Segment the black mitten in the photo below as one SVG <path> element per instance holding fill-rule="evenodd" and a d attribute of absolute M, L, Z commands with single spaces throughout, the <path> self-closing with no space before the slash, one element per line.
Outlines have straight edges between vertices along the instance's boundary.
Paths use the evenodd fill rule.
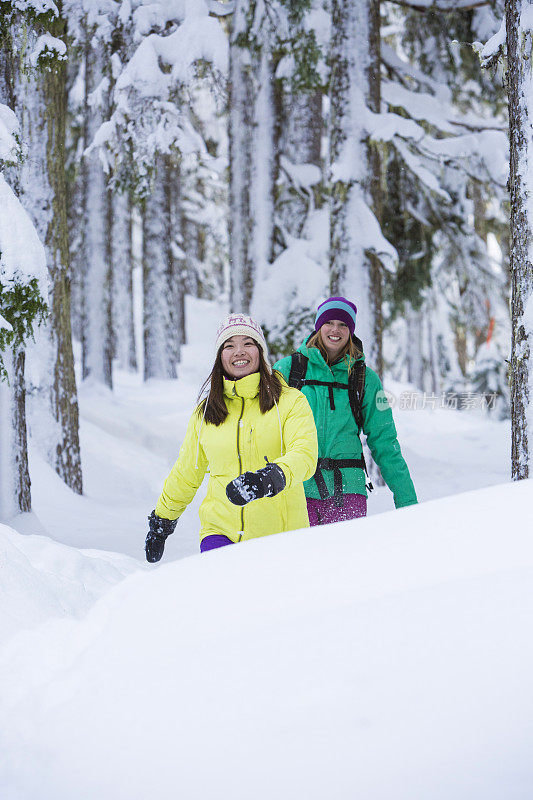
<path fill-rule="evenodd" d="M 178 520 L 167 520 L 156 515 L 154 509 L 148 518 L 149 524 L 149 532 L 146 538 L 145 547 L 146 558 L 148 562 L 154 563 L 160 560 L 163 554 L 166 538 L 174 532 Z"/>
<path fill-rule="evenodd" d="M 265 497 L 273 497 L 284 489 L 286 484 L 286 479 L 281 467 L 274 463 L 268 463 L 266 466 L 254 472 L 249 471 L 242 474 L 229 483 L 226 488 L 226 493 L 228 498 L 233 504 L 241 506 L 245 505 L 253 500 Z"/>

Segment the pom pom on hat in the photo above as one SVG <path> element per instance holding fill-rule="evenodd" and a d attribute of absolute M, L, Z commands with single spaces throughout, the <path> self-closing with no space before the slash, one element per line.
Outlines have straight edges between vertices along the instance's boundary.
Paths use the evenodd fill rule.
<path fill-rule="evenodd" d="M 322 325 L 331 320 L 339 320 L 346 323 L 353 337 L 355 329 L 357 309 L 355 304 L 343 297 L 330 297 L 318 306 L 315 322 L 315 331 L 318 331 Z"/>
<path fill-rule="evenodd" d="M 217 331 L 215 345 L 215 353 L 218 354 L 219 349 L 225 341 L 235 335 L 248 336 L 254 340 L 258 345 L 262 352 L 268 371 L 272 373 L 267 345 L 263 332 L 259 324 L 249 316 L 241 313 L 234 313 L 227 316 L 220 325 Z"/>

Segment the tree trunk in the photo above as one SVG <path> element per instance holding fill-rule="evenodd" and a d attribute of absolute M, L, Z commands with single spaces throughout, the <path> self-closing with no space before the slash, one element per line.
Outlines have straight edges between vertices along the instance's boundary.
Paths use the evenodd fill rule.
<path fill-rule="evenodd" d="M 242 45 L 240 37 L 246 28 L 246 16 L 248 3 L 238 0 L 233 17 L 233 25 L 230 43 L 229 121 L 230 201 L 229 228 L 230 275 L 230 300 L 231 310 L 249 312 L 252 295 L 253 267 L 250 250 L 251 230 L 250 198 L 253 122 L 253 84 L 251 72 L 251 56 L 248 48 Z"/>
<path fill-rule="evenodd" d="M 24 371 L 25 354 L 23 349 L 6 349 L 2 355 L 8 378 L 0 382 L 0 520 L 6 520 L 19 513 L 31 511 L 31 503 L 30 480 L 28 466 L 26 416 L 26 405 Z"/>
<path fill-rule="evenodd" d="M 113 281 L 112 304 L 114 355 L 118 365 L 122 370 L 136 371 L 137 365 L 134 330 L 133 305 L 133 283 L 132 276 L 133 264 L 132 241 L 132 218 L 130 197 L 128 192 L 112 194 L 113 208 L 112 245 L 112 277 Z"/>
<path fill-rule="evenodd" d="M 406 303 L 405 308 L 405 316 L 407 324 L 407 342 L 406 346 L 407 360 L 407 376 L 408 382 L 414 384 L 420 390 L 424 389 L 423 351 L 422 336 L 422 317 L 421 312 L 414 309 L 411 304 Z"/>
<path fill-rule="evenodd" d="M 84 156 L 82 165 L 83 199 L 83 226 L 82 323 L 82 379 L 91 379 L 112 388 L 111 261 L 110 232 L 112 224 L 112 207 L 106 179 L 98 153 L 94 151 Z M 93 140 L 94 136 L 104 119 L 103 110 L 91 95 L 100 85 L 103 78 L 103 42 L 93 42 L 94 32 L 91 28 L 86 28 L 85 61 L 84 143 L 86 148 Z"/>
<path fill-rule="evenodd" d="M 177 378 L 176 366 L 180 356 L 179 339 L 179 325 L 177 321 L 175 308 L 178 280 L 173 252 L 173 193 L 171 169 L 168 157 L 157 156 L 152 194 L 145 199 L 143 217 L 143 286 L 144 308 L 144 378 Z"/>
<path fill-rule="evenodd" d="M 373 253 L 369 253 L 368 257 L 370 265 L 370 289 L 371 317 L 373 326 L 372 337 L 366 350 L 378 375 L 383 379 L 383 315 L 382 310 L 383 284 L 382 267 L 378 257 Z M 369 0 L 369 50 L 368 75 L 368 107 L 375 113 L 381 113 L 381 41 L 380 12 L 381 0 Z M 377 219 L 381 224 L 382 212 L 381 158 L 378 143 L 368 142 L 369 187 L 372 208 Z"/>
<path fill-rule="evenodd" d="M 264 274 L 273 255 L 275 158 L 274 151 L 274 123 L 275 119 L 273 90 L 274 74 L 273 56 L 270 47 L 271 30 L 267 20 L 263 21 L 260 41 L 248 42 L 248 21 L 256 12 L 256 1 L 238 0 L 233 17 L 233 26 L 230 45 L 229 151 L 230 159 L 230 304 L 232 310 L 249 312 L 256 278 Z"/>
<path fill-rule="evenodd" d="M 357 331 L 371 362 L 377 353 L 375 303 L 372 295 L 372 263 L 361 245 L 358 233 L 361 207 L 371 204 L 369 152 L 366 132 L 363 125 L 363 110 L 369 96 L 370 38 L 370 0 L 354 3 L 349 0 L 332 0 L 332 25 L 330 99 L 330 171 L 331 193 L 330 250 L 330 289 L 333 295 L 345 295 L 358 305 Z"/>
<path fill-rule="evenodd" d="M 61 433 L 56 449 L 56 470 L 68 486 L 78 494 L 82 494 L 82 477 L 79 438 L 79 417 L 72 345 L 70 306 L 69 257 L 67 226 L 65 155 L 66 93 L 66 62 L 58 62 L 56 68 L 46 72 L 43 81 L 47 98 L 48 148 L 48 172 L 52 193 L 52 212 L 45 239 L 45 244 L 50 255 L 49 267 L 52 282 L 51 297 L 51 326 L 54 368 L 52 391 L 52 410 Z M 64 35 L 66 24 L 60 19 L 61 31 Z"/>
<path fill-rule="evenodd" d="M 40 421 L 34 432 L 43 445 L 48 460 L 65 483 L 78 494 L 82 494 L 82 482 L 77 393 L 74 370 L 70 314 L 69 254 L 67 226 L 67 200 L 65 162 L 66 88 L 66 63 L 56 60 L 43 72 L 30 71 L 26 64 L 24 80 L 17 80 L 15 110 L 21 118 L 22 137 L 28 145 L 29 154 L 20 171 L 19 189 L 21 202 L 28 212 L 45 247 L 50 280 L 49 295 L 50 317 L 37 336 L 39 347 L 29 346 L 29 359 L 35 364 L 33 372 L 39 376 L 39 384 L 36 388 L 34 404 L 40 408 L 31 416 L 38 416 Z M 64 38 L 66 23 L 61 14 L 61 4 L 58 4 L 60 14 L 51 25 L 50 33 Z M 31 43 L 19 51 L 32 53 Z M 29 39 L 35 41 L 36 33 L 29 32 Z"/>
<path fill-rule="evenodd" d="M 509 100 L 510 168 L 511 237 L 510 264 L 512 284 L 511 312 L 512 318 L 511 379 L 512 453 L 512 479 L 517 480 L 529 477 L 530 445 L 533 434 L 533 418 L 531 405 L 533 391 L 532 380 L 533 372 L 531 343 L 533 335 L 533 267 L 532 240 L 533 222 L 529 196 L 533 179 L 533 146 L 531 140 L 531 126 L 533 122 L 533 111 L 532 32 L 521 27 L 521 12 L 523 8 L 530 9 L 530 4 L 515 0 L 506 0 L 506 13 L 508 66 L 507 81 Z"/>
<path fill-rule="evenodd" d="M 280 100 L 278 113 L 279 143 L 277 150 L 293 164 L 299 166 L 310 164 L 321 167 L 321 145 L 323 130 L 322 101 L 322 92 L 317 90 L 312 92 L 296 92 L 284 86 L 279 89 Z M 276 205 L 276 220 L 283 234 L 287 233 L 293 237 L 300 238 L 309 211 L 313 208 L 314 198 L 312 190 L 308 192 L 300 188 L 290 185 L 278 198 Z M 276 256 L 283 250 L 284 241 L 282 237 Z"/>

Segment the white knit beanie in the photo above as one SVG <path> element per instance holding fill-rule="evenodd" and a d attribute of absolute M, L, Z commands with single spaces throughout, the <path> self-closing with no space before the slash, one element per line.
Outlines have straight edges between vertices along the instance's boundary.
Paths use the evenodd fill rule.
<path fill-rule="evenodd" d="M 215 345 L 215 354 L 217 354 L 221 346 L 226 340 L 235 335 L 248 336 L 254 340 L 261 349 L 268 371 L 272 373 L 267 346 L 263 332 L 259 324 L 253 320 L 250 316 L 240 313 L 233 313 L 226 317 L 220 325 L 217 331 Z"/>

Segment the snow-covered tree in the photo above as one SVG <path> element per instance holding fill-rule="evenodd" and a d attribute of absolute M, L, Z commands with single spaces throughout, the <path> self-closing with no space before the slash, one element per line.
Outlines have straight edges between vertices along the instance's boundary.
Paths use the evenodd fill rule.
<path fill-rule="evenodd" d="M 345 295 L 355 299 L 359 306 L 358 330 L 372 364 L 381 361 L 380 274 L 375 258 L 391 269 L 396 259 L 395 248 L 385 238 L 372 208 L 374 199 L 372 191 L 373 173 L 372 153 L 369 141 L 368 111 L 372 106 L 374 88 L 370 80 L 379 81 L 379 65 L 376 71 L 372 50 L 377 36 L 375 15 L 379 13 L 379 4 L 367 0 L 354 4 L 346 0 L 332 0 L 332 31 L 330 61 L 330 157 L 329 178 L 331 186 L 330 278 L 332 293 Z"/>
<path fill-rule="evenodd" d="M 0 171 L 0 200 L 3 211 L 0 217 L 0 520 L 4 520 L 18 513 L 31 510 L 30 478 L 28 468 L 25 375 L 25 342 L 33 335 L 34 327 L 45 317 L 48 282 L 45 251 L 30 218 Z M 18 142 L 19 130 L 15 114 L 5 105 L 0 103 L 0 169 L 16 164 L 20 153 Z"/>
<path fill-rule="evenodd" d="M 494 30 L 494 16 L 462 13 L 463 5 L 441 4 L 429 14 L 428 4 L 405 4 L 413 10 L 398 10 L 387 3 L 384 31 L 382 96 L 392 122 L 391 112 L 405 119 L 389 137 L 384 116 L 380 130 L 377 122 L 372 136 L 388 142 L 386 149 L 386 186 L 382 214 L 382 228 L 399 253 L 397 276 L 386 275 L 385 294 L 388 303 L 389 325 L 397 314 L 412 317 L 411 309 L 426 315 L 435 304 L 426 307 L 429 287 L 438 285 L 448 311 L 431 326 L 433 340 L 426 355 L 451 347 L 442 361 L 462 367 L 459 373 L 453 369 L 454 380 L 460 383 L 467 376 L 468 366 L 479 345 L 478 332 L 488 325 L 485 311 L 487 296 L 501 297 L 500 304 L 505 309 L 505 273 L 488 253 L 487 232 L 501 236 L 507 170 L 505 124 L 501 100 L 501 80 L 486 81 L 470 44 L 481 31 Z M 431 382 L 423 377 L 424 362 L 415 370 L 424 388 Z M 401 357 L 412 366 L 413 354 L 405 350 Z M 452 9 L 454 14 L 435 13 Z M 442 377 L 442 385 L 450 382 Z"/>
<path fill-rule="evenodd" d="M 37 338 L 37 345 L 30 348 L 28 356 L 31 366 L 33 385 L 31 401 L 31 415 L 36 421 L 33 427 L 36 437 L 43 445 L 47 458 L 63 480 L 76 492 L 82 493 L 82 482 L 78 427 L 78 410 L 70 325 L 69 251 L 67 235 L 65 155 L 66 43 L 66 24 L 62 3 L 40 2 L 16 3 L 4 17 L 3 24 L 4 73 L 8 87 L 8 101 L 20 118 L 23 158 L 21 167 L 9 175 L 23 205 L 27 210 L 45 247 L 50 283 L 50 317 Z"/>
<path fill-rule="evenodd" d="M 324 195 L 321 146 L 324 132 L 322 99 L 325 83 L 325 55 L 329 30 L 329 17 L 318 0 L 302 0 L 290 3 L 285 0 L 272 0 L 266 3 L 237 4 L 234 16 L 230 52 L 230 236 L 231 302 L 234 307 L 248 307 L 264 325 L 273 354 L 285 354 L 294 348 L 309 329 L 316 304 L 327 290 L 327 230 L 324 225 Z"/>
<path fill-rule="evenodd" d="M 169 174 L 170 164 L 181 156 L 200 154 L 205 164 L 212 158 L 197 125 L 188 94 L 188 86 L 196 80 L 202 71 L 207 71 L 215 86 L 221 82 L 227 59 L 227 42 L 218 17 L 227 11 L 223 4 L 206 2 L 165 4 L 138 1 L 118 3 L 114 26 L 127 41 L 114 55 L 113 74 L 116 80 L 111 93 L 112 105 L 111 113 L 94 133 L 88 152 L 98 153 L 111 180 L 112 190 L 126 187 L 143 207 L 143 256 L 145 377 L 175 377 L 180 342 L 184 337 L 183 309 L 184 305 L 183 290 L 185 286 L 183 263 L 187 259 L 181 247 L 183 235 L 181 222 L 186 215 L 174 207 L 184 199 L 187 193 L 173 184 L 178 171 Z"/>

